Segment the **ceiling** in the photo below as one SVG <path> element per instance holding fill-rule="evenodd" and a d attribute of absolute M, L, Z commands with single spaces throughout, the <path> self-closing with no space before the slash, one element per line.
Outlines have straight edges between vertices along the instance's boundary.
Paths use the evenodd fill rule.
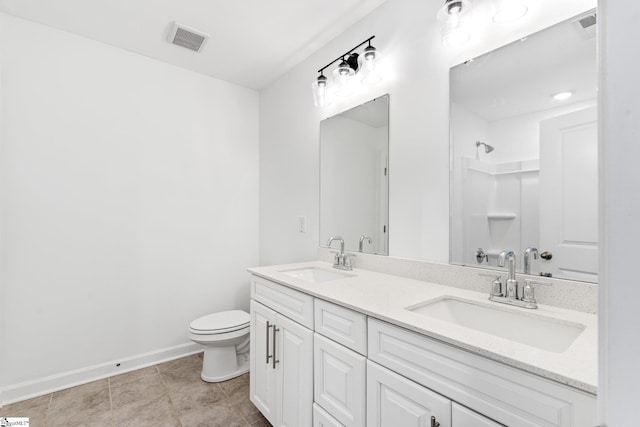
<path fill-rule="evenodd" d="M 549 28 L 453 68 L 450 74 L 452 100 L 486 120 L 492 121 L 538 111 L 543 111 L 553 107 L 592 100 L 597 97 L 597 71 L 595 25 L 584 30 L 578 22 L 582 16 Z M 570 89 L 576 93 L 568 101 L 552 101 L 550 95 Z"/>
<path fill-rule="evenodd" d="M 362 18 L 387 0 L 325 0 L 321 2 L 308 0 L 237 0 L 233 1 L 205 0 L 0 0 L 0 11 L 144 55 L 174 65 L 253 89 L 261 89 Z M 168 43 L 167 34 L 174 21 L 212 35 L 200 54 Z"/>

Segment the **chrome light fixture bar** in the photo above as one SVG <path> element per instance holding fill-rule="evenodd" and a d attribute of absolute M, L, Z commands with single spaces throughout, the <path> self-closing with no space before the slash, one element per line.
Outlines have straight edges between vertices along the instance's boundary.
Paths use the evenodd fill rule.
<path fill-rule="evenodd" d="M 331 93 L 329 91 L 331 83 L 328 78 L 324 74 L 325 70 L 340 60 L 337 68 L 333 72 L 333 82 L 335 86 L 335 95 L 342 97 L 350 96 L 352 93 L 352 82 L 353 78 L 361 69 L 365 70 L 361 83 L 367 85 L 374 84 L 382 80 L 376 71 L 376 63 L 379 56 L 379 52 L 370 42 L 376 37 L 374 35 L 349 50 L 318 70 L 319 76 L 312 82 L 312 88 L 314 99 L 314 105 L 318 107 L 322 107 L 330 104 Z M 361 55 L 354 51 L 366 44 L 368 44 Z"/>

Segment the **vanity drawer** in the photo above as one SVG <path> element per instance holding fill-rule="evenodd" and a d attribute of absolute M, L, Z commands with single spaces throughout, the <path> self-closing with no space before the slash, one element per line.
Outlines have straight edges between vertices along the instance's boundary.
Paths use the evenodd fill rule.
<path fill-rule="evenodd" d="M 313 297 L 265 279 L 252 275 L 251 278 L 251 298 L 273 309 L 294 321 L 299 323 L 308 328 L 313 329 L 314 320 L 313 317 Z"/>
<path fill-rule="evenodd" d="M 596 424 L 596 400 L 594 396 L 476 355 L 411 331 L 369 317 L 368 328 L 368 354 L 370 359 L 469 408 L 508 426 L 545 427 L 582 427 Z"/>
<path fill-rule="evenodd" d="M 367 330 L 366 315 L 354 311 L 319 299 L 315 299 L 315 331 L 361 354 L 366 356 L 367 352 Z"/>

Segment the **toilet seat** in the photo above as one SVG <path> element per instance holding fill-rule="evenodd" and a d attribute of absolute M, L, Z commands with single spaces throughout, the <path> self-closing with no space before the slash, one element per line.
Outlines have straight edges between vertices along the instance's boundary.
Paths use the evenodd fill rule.
<path fill-rule="evenodd" d="M 197 335 L 213 335 L 229 333 L 248 329 L 250 325 L 250 315 L 244 311 L 238 310 L 231 310 L 207 315 L 199 318 L 190 323 L 189 330 L 190 332 Z"/>

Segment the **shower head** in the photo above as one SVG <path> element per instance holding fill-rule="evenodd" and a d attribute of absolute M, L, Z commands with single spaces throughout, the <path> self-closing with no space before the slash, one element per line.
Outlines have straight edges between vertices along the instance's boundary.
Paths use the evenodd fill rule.
<path fill-rule="evenodd" d="M 487 153 L 487 154 L 493 151 L 494 149 L 494 147 L 485 143 L 480 141 L 476 141 L 476 147 L 479 147 L 480 145 L 484 145 L 485 153 Z"/>

